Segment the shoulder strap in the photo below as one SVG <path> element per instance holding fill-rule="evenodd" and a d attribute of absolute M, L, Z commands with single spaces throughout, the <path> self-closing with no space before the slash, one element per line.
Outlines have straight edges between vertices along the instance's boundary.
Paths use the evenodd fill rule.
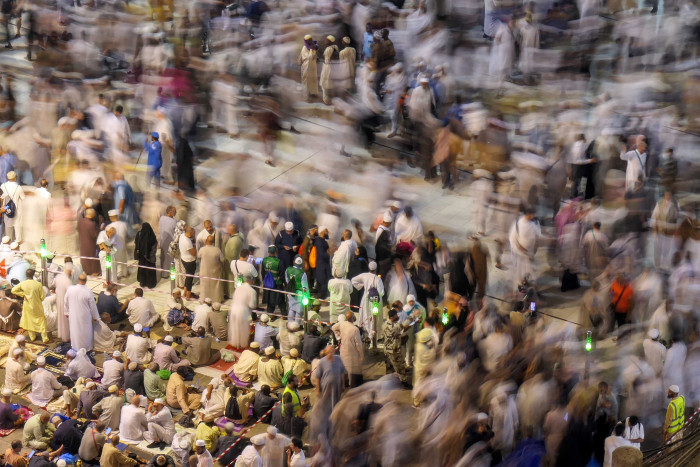
<path fill-rule="evenodd" d="M 617 299 L 614 304 L 614 308 L 616 311 L 617 306 L 619 303 L 627 287 L 627 284 L 625 284 L 620 292 L 620 293 Z"/>

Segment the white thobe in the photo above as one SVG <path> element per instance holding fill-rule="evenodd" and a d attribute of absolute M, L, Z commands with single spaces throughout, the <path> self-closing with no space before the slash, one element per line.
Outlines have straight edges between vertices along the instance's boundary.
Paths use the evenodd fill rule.
<path fill-rule="evenodd" d="M 234 467 L 262 467 L 262 459 L 255 446 L 249 444 L 242 452 L 237 459 Z"/>
<path fill-rule="evenodd" d="M 62 387 L 53 374 L 44 368 L 39 368 L 31 373 L 31 384 L 32 390 L 26 397 L 34 404 L 40 407 L 45 407 L 53 398 L 54 390 L 61 389 Z"/>
<path fill-rule="evenodd" d="M 56 291 L 57 322 L 58 338 L 65 342 L 70 341 L 70 331 L 68 314 L 65 304 L 65 298 L 67 290 L 73 285 L 71 277 L 66 274 L 58 274 L 55 278 L 52 285 Z"/>
<path fill-rule="evenodd" d="M 341 278 L 346 278 L 350 261 L 353 257 L 357 248 L 356 242 L 352 239 L 348 239 L 341 242 L 332 259 L 332 272 L 333 276 L 340 275 Z"/>
<path fill-rule="evenodd" d="M 213 459 L 210 452 L 209 451 L 205 449 L 205 451 L 201 454 L 197 454 L 198 460 L 197 467 L 213 467 Z M 249 446 L 247 447 L 251 447 L 255 448 L 253 446 Z M 238 462 L 235 464 L 238 465 Z"/>
<path fill-rule="evenodd" d="M 143 440 L 143 432 L 147 430 L 147 421 L 144 409 L 141 407 L 130 404 L 122 407 L 119 427 L 120 437 L 122 442 L 135 444 Z"/>
<path fill-rule="evenodd" d="M 344 314 L 350 309 L 348 305 L 350 301 L 350 297 L 353 287 L 350 280 L 346 279 L 333 278 L 328 283 L 327 287 L 330 294 L 329 298 L 330 302 L 329 306 L 330 310 L 330 321 L 334 323 L 337 322 L 339 315 Z"/>
<path fill-rule="evenodd" d="M 523 216 L 513 224 L 510 230 L 509 239 L 514 272 L 513 277 L 516 287 L 526 276 L 530 276 L 531 283 L 537 280 L 537 276 L 534 263 L 537 244 L 537 239 L 541 234 L 539 225 L 534 222 L 528 220 Z"/>
<path fill-rule="evenodd" d="M 262 433 L 251 437 L 251 441 L 260 438 L 265 438 L 265 444 L 261 452 L 262 466 L 265 467 L 283 467 L 286 459 L 286 449 L 291 443 L 291 438 L 279 433 L 274 436 L 274 438 L 270 438 L 267 433 Z"/>
<path fill-rule="evenodd" d="M 500 23 L 496 29 L 490 54 L 489 69 L 488 74 L 498 79 L 497 84 L 500 86 L 503 80 L 510 72 L 514 58 L 515 46 L 513 36 L 509 26 L 504 23 Z"/>
<path fill-rule="evenodd" d="M 412 90 L 408 104 L 408 108 L 409 118 L 413 121 L 429 124 L 432 120 L 431 107 L 435 105 L 435 98 L 430 87 L 424 88 L 420 86 Z"/>
<path fill-rule="evenodd" d="M 621 436 L 612 435 L 606 438 L 604 443 L 605 451 L 603 467 L 612 467 L 613 453 L 617 448 L 627 446 L 631 446 L 631 444 L 628 440 Z"/>
<path fill-rule="evenodd" d="M 355 276 L 351 281 L 356 290 L 364 290 L 360 308 L 359 326 L 369 333 L 375 331 L 372 312 L 372 305 L 369 300 L 369 289 L 375 287 L 381 299 L 384 295 L 384 286 L 382 280 L 375 274 L 371 272 L 367 272 Z"/>
<path fill-rule="evenodd" d="M 15 391 L 19 391 L 29 384 L 30 380 L 30 376 L 25 374 L 23 364 L 11 358 L 6 362 L 5 381 L 5 387 Z"/>
<path fill-rule="evenodd" d="M 111 239 L 114 249 L 115 249 L 113 261 L 116 261 L 120 263 L 125 263 L 128 261 L 126 245 L 127 241 L 128 229 L 127 224 L 123 221 L 117 220 L 119 221 L 112 222 L 105 227 L 105 231 L 111 228 L 115 228 L 115 236 Z M 126 275 L 127 268 L 126 264 L 118 264 L 116 269 L 118 272 L 118 276 Z"/>
<path fill-rule="evenodd" d="M 644 356 L 647 362 L 654 370 L 656 375 L 659 376 L 663 369 L 667 351 L 666 347 L 664 345 L 657 341 L 648 338 L 643 341 Z"/>
<path fill-rule="evenodd" d="M 202 418 L 205 418 L 209 416 L 216 417 L 220 417 L 224 415 L 228 389 L 221 379 L 222 378 L 213 378 L 210 383 L 212 387 L 211 395 L 209 399 L 207 399 L 207 389 L 203 392 L 201 400 L 202 406 Z"/>
<path fill-rule="evenodd" d="M 395 268 L 392 268 L 387 275 L 386 279 L 387 303 L 391 304 L 397 301 L 404 303 L 406 303 L 406 297 L 409 295 L 416 295 L 415 287 L 410 276 L 406 271 L 402 269 L 400 274 L 396 272 Z"/>
<path fill-rule="evenodd" d="M 123 384 L 124 363 L 114 359 L 104 361 L 103 366 L 103 377 L 101 382 L 102 386 L 108 389 L 110 385 L 115 385 L 120 388 L 122 388 Z"/>
<path fill-rule="evenodd" d="M 149 349 L 153 347 L 152 342 L 148 339 L 131 333 L 127 338 L 126 344 L 124 352 L 130 361 L 139 362 L 144 362 L 151 359 L 150 358 L 146 359 L 146 355 L 149 353 Z"/>
<path fill-rule="evenodd" d="M 632 151 L 624 152 L 620 154 L 620 159 L 627 161 L 626 174 L 626 191 L 632 191 L 640 177 L 643 182 L 646 177 L 645 173 L 647 154 L 645 153 L 640 154 L 636 149 Z"/>
<path fill-rule="evenodd" d="M 191 329 L 196 332 L 201 326 L 207 332 L 209 325 L 208 317 L 208 313 L 211 311 L 211 307 L 205 303 L 195 306 L 193 312 L 194 316 Z"/>
<path fill-rule="evenodd" d="M 664 387 L 668 387 L 672 385 L 678 385 L 682 393 L 685 390 L 684 385 L 684 369 L 687 351 L 686 345 L 681 342 L 675 342 L 667 351 L 663 369 L 663 381 Z"/>
<path fill-rule="evenodd" d="M 159 316 L 156 312 L 153 304 L 150 300 L 143 297 L 135 297 L 130 300 L 126 311 L 129 321 L 132 325 L 141 324 L 144 328 L 152 326 L 158 320 Z"/>
<path fill-rule="evenodd" d="M 154 414 L 150 412 L 146 413 L 146 418 L 148 426 L 148 431 L 144 433 L 146 440 L 151 441 L 156 438 L 167 443 L 171 443 L 176 431 L 170 408 L 164 406 L 160 411 Z M 156 435 L 154 439 L 154 434 Z"/>
<path fill-rule="evenodd" d="M 244 283 L 235 289 L 233 296 L 229 317 L 228 341 L 233 347 L 241 349 L 247 348 L 249 343 L 251 311 L 257 306 L 257 295 L 255 290 L 248 283 Z"/>
<path fill-rule="evenodd" d="M 71 347 L 75 349 L 85 349 L 89 351 L 93 349 L 93 322 L 100 319 L 96 305 L 94 295 L 92 291 L 82 284 L 78 284 L 69 287 L 65 295 L 64 303 L 65 311 L 68 315 L 71 343 Z"/>
<path fill-rule="evenodd" d="M 75 381 L 79 378 L 90 379 L 99 378 L 100 374 L 87 356 L 85 349 L 80 349 L 77 353 L 76 357 L 68 364 L 65 373 L 65 375 L 69 377 Z"/>
<path fill-rule="evenodd" d="M 395 226 L 395 243 L 397 244 L 401 242 L 412 242 L 417 245 L 422 243 L 423 235 L 423 228 L 420 219 L 414 214 L 409 218 L 405 213 L 401 213 L 396 219 Z"/>
<path fill-rule="evenodd" d="M 490 406 L 490 423 L 494 431 L 494 438 L 491 443 L 496 449 L 508 451 L 513 447 L 515 434 L 518 424 L 518 416 L 516 404 L 513 396 L 507 396 L 506 401 L 501 401 L 496 398 L 492 399 Z"/>
<path fill-rule="evenodd" d="M 116 345 L 116 333 L 109 328 L 103 321 L 99 320 L 94 324 L 94 350 L 105 352 L 113 350 Z"/>

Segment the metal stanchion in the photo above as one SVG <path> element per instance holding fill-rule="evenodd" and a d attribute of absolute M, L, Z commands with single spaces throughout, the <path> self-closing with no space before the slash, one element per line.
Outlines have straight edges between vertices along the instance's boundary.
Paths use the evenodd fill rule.
<path fill-rule="evenodd" d="M 111 254 L 112 253 L 108 252 L 105 257 L 106 280 L 107 284 L 111 284 L 112 268 Z"/>
<path fill-rule="evenodd" d="M 175 265 L 174 261 L 171 261 L 170 270 L 170 286 L 171 294 L 172 294 L 175 288 L 175 283 L 177 275 L 176 272 Z"/>
<path fill-rule="evenodd" d="M 47 265 L 46 258 L 47 254 L 47 250 L 46 246 L 45 239 L 41 239 L 40 254 L 42 271 L 41 272 L 41 280 L 42 286 L 48 287 Z"/>

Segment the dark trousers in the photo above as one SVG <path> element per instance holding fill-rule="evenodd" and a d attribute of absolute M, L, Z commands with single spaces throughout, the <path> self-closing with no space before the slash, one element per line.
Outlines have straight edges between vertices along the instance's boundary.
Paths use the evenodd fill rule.
<path fill-rule="evenodd" d="M 190 275 L 194 275 L 196 270 L 196 261 L 188 262 L 182 261 L 183 266 L 185 270 L 186 274 Z M 185 280 L 185 287 L 186 291 L 190 291 L 191 292 L 193 284 L 194 278 L 190 276 L 187 276 Z"/>
<path fill-rule="evenodd" d="M 364 380 L 363 379 L 363 375 L 361 374 L 350 374 L 348 375 L 349 379 L 349 386 L 350 388 L 354 388 L 359 386 L 363 384 Z"/>
<path fill-rule="evenodd" d="M 276 291 L 268 290 L 264 290 L 263 297 L 267 305 L 267 313 L 271 314 L 275 312 L 278 305 L 281 311 L 284 307 L 284 302 L 281 293 Z M 277 290 L 278 286 L 275 287 Z"/>
<path fill-rule="evenodd" d="M 582 178 L 586 178 L 585 199 L 592 199 L 595 195 L 595 186 L 594 179 L 596 164 L 590 163 L 592 164 L 572 165 L 572 174 L 573 180 L 572 193 L 571 197 L 576 198 L 579 194 L 579 186 Z"/>
<path fill-rule="evenodd" d="M 622 327 L 626 322 L 627 320 L 627 313 L 621 313 L 615 312 L 614 317 L 618 328 Z"/>
<path fill-rule="evenodd" d="M 457 177 L 456 176 L 457 174 L 455 162 L 452 157 L 447 157 L 444 161 L 440 163 L 440 168 L 442 179 L 442 188 L 453 188 Z"/>

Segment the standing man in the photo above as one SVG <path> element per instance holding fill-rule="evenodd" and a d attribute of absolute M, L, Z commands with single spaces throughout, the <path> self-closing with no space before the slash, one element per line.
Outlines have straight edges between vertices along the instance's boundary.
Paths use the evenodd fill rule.
<path fill-rule="evenodd" d="M 282 272 L 280 261 L 276 255 L 277 249 L 273 244 L 268 247 L 268 256 L 263 259 L 261 271 L 265 288 L 263 292 L 263 300 L 267 305 L 267 312 L 273 315 L 279 305 L 280 309 L 283 307 L 282 298 L 282 294 L 275 290 L 282 290 Z"/>
<path fill-rule="evenodd" d="M 346 36 L 342 39 L 343 47 L 339 54 L 342 72 L 343 82 L 342 89 L 347 92 L 353 92 L 355 82 L 356 50 L 351 45 L 351 38 Z"/>
<path fill-rule="evenodd" d="M 353 289 L 353 285 L 349 279 L 342 278 L 340 271 L 334 269 L 333 273 L 335 277 L 329 281 L 327 287 L 330 294 L 330 301 L 329 305 L 330 309 L 330 322 L 335 324 L 338 320 L 338 316 L 346 313 L 349 309 L 350 297 Z"/>
<path fill-rule="evenodd" d="M 646 154 L 647 145 L 642 134 L 636 137 L 636 148 L 631 151 L 627 151 L 626 145 L 623 145 L 620 155 L 620 159 L 627 161 L 626 174 L 626 191 L 629 193 L 635 191 L 638 184 L 642 185 L 646 179 L 646 175 L 647 153 Z"/>
<path fill-rule="evenodd" d="M 334 327 L 337 325 L 340 337 L 340 356 L 346 368 L 349 378 L 349 387 L 354 388 L 363 384 L 363 373 L 364 349 L 359 328 L 354 323 L 356 319 L 353 311 L 349 311 L 345 314 L 347 320 L 338 322 Z"/>
<path fill-rule="evenodd" d="M 594 181 L 596 164 L 597 160 L 594 156 L 592 158 L 588 152 L 589 145 L 587 142 L 584 134 L 579 134 L 577 140 L 571 145 L 569 161 L 571 168 L 572 192 L 571 198 L 577 198 L 579 195 L 579 186 L 582 178 L 586 178 L 585 199 L 592 199 L 595 195 L 595 186 Z"/>
<path fill-rule="evenodd" d="M 614 314 L 614 321 L 611 330 L 614 328 L 615 322 L 619 328 L 630 321 L 630 317 L 629 317 L 632 305 L 634 291 L 630 282 L 623 274 L 617 274 L 611 286 L 610 292 L 611 294 L 611 310 Z"/>
<path fill-rule="evenodd" d="M 277 249 L 282 269 L 285 270 L 291 266 L 302 242 L 302 240 L 297 230 L 294 229 L 293 223 L 289 221 L 285 223 L 284 230 L 278 233 L 275 239 L 275 245 Z"/>
<path fill-rule="evenodd" d="M 65 295 L 68 289 L 73 285 L 71 277 L 72 271 L 72 267 L 67 266 L 65 271 L 56 275 L 52 283 L 52 288 L 55 288 L 56 297 L 57 325 L 58 337 L 63 342 L 68 342 L 70 339 L 70 332 L 68 315 L 65 309 Z"/>
<path fill-rule="evenodd" d="M 534 263 L 538 237 L 542 234 L 539 225 L 535 220 L 535 212 L 533 208 L 528 208 L 523 215 L 513 225 L 510 230 L 509 237 L 514 273 L 513 277 L 514 281 L 514 285 L 513 290 L 517 290 L 517 286 L 527 277 L 529 277 L 529 282 L 534 284 L 537 278 L 535 265 Z"/>
<path fill-rule="evenodd" d="M 584 252 L 584 257 L 588 271 L 588 277 L 591 282 L 602 274 L 607 267 L 609 262 L 608 253 L 609 243 L 609 239 L 601 230 L 601 222 L 594 222 L 593 228 L 586 233 L 581 241 Z"/>
<path fill-rule="evenodd" d="M 667 410 L 664 425 L 664 441 L 667 441 L 675 435 L 674 440 L 682 439 L 683 436 L 682 429 L 685 422 L 685 410 L 686 404 L 684 396 L 679 394 L 679 387 L 674 384 L 668 388 L 667 396 L 670 401 Z"/>
<path fill-rule="evenodd" d="M 0 185 L 0 190 L 2 193 L 2 206 L 0 206 L 0 213 L 3 214 L 2 219 L 4 226 L 4 235 L 9 236 L 11 241 L 22 242 L 21 225 L 22 209 L 22 205 L 25 195 L 23 188 L 17 182 L 17 175 L 15 171 L 11 171 L 7 173 L 7 182 Z M 14 208 L 10 203 L 14 204 Z"/>
<path fill-rule="evenodd" d="M 325 299 L 328 295 L 328 291 L 327 286 L 328 282 L 331 278 L 331 259 L 329 253 L 329 249 L 330 247 L 328 241 L 329 233 L 327 228 L 323 226 L 319 228 L 319 233 L 314 242 L 314 246 L 316 250 L 316 261 L 314 274 L 316 282 L 316 287 L 317 297 L 320 299 Z"/>
<path fill-rule="evenodd" d="M 664 361 L 666 357 L 667 349 L 659 340 L 659 331 L 656 329 L 652 329 L 648 331 L 648 338 L 643 341 L 644 356 L 646 361 L 653 369 L 657 377 L 661 376 L 663 369 Z"/>
<path fill-rule="evenodd" d="M 144 141 L 144 149 L 146 149 L 148 153 L 148 165 L 146 185 L 150 187 L 151 181 L 155 178 L 156 189 L 160 189 L 161 169 L 163 164 L 162 153 L 162 145 L 159 140 L 159 134 L 155 131 L 151 133 L 151 142 Z"/>
<path fill-rule="evenodd" d="M 230 224 L 227 229 L 227 232 L 229 236 L 224 248 L 224 256 L 226 264 L 231 265 L 233 261 L 237 260 L 244 245 L 245 237 L 239 230 L 238 226 L 235 224 Z M 232 296 L 235 283 L 226 281 L 224 295 L 228 297 Z M 225 267 L 226 275 L 226 279 L 233 282 L 235 279 L 234 274 L 230 267 L 228 268 Z"/>
<path fill-rule="evenodd" d="M 169 247 L 173 241 L 177 222 L 175 219 L 176 209 L 174 206 L 168 206 L 164 215 L 160 217 L 159 221 L 160 241 L 160 248 L 161 252 L 160 259 L 160 268 L 162 269 L 169 270 L 173 259 L 169 253 Z M 168 272 L 163 271 L 161 275 L 162 278 L 168 278 L 169 276 Z"/>
<path fill-rule="evenodd" d="M 288 319 L 303 319 L 302 297 L 301 296 L 304 292 L 308 293 L 309 288 L 307 276 L 302 269 L 303 259 L 298 255 L 294 260 L 294 265 L 286 269 L 285 276 L 286 289 L 289 294 L 287 294 L 288 304 Z"/>
<path fill-rule="evenodd" d="M 374 338 L 380 323 L 375 323 L 373 317 L 373 310 L 376 300 L 376 305 L 378 309 L 377 319 L 381 319 L 382 301 L 385 292 L 383 282 L 377 274 L 377 263 L 372 260 L 369 264 L 369 272 L 363 273 L 356 276 L 351 280 L 353 286 L 358 290 L 364 290 L 360 307 L 360 322 L 359 326 L 365 330 L 368 336 Z"/>
<path fill-rule="evenodd" d="M 401 381 L 405 386 L 409 386 L 407 370 L 405 366 L 404 352 L 402 346 L 402 340 L 405 330 L 404 326 L 399 322 L 397 309 L 391 308 L 388 313 L 389 320 L 384 324 L 383 333 L 384 338 L 385 354 L 386 361 L 391 368 L 399 375 Z"/>
<path fill-rule="evenodd" d="M 116 238 L 116 230 L 110 227 L 100 232 L 97 237 L 96 243 L 100 253 L 98 255 L 100 263 L 102 280 L 106 283 L 108 283 L 107 272 L 107 255 L 115 255 L 117 249 L 114 245 Z"/>
<path fill-rule="evenodd" d="M 159 141 L 161 145 L 161 152 L 162 166 L 161 173 L 164 183 L 171 185 L 175 184 L 172 167 L 172 158 L 175 151 L 173 126 L 164 111 L 163 107 L 157 107 L 155 113 L 155 121 L 153 124 L 153 131 L 159 135 Z"/>
<path fill-rule="evenodd" d="M 323 53 L 324 62 L 320 82 L 322 90 L 324 104 L 329 105 L 334 94 L 335 89 L 334 69 L 338 66 L 339 54 L 339 50 L 334 36 L 330 35 L 326 37 L 326 46 Z"/>
<path fill-rule="evenodd" d="M 306 96 L 308 100 L 318 94 L 318 83 L 319 85 L 317 66 L 317 58 L 318 44 L 312 40 L 312 36 L 308 34 L 304 38 L 304 44 L 301 50 L 298 61 L 301 68 L 301 83 L 306 87 Z"/>
<path fill-rule="evenodd" d="M 663 198 L 658 201 L 651 215 L 650 223 L 653 228 L 654 265 L 657 270 L 669 273 L 672 268 L 672 264 L 673 254 L 680 249 L 680 240 L 676 235 L 678 225 L 682 219 L 681 214 L 681 209 L 672 192 L 667 190 L 664 194 Z"/>
<path fill-rule="evenodd" d="M 75 349 L 79 349 L 83 348 L 89 351 L 93 349 L 93 324 L 99 320 L 99 316 L 96 305 L 93 292 L 86 287 L 87 277 L 85 274 L 81 274 L 78 280 L 78 284 L 70 287 L 66 292 L 64 305 L 69 318 L 69 323 L 71 342 L 71 347 Z"/>
<path fill-rule="evenodd" d="M 180 257 L 186 274 L 189 274 L 185 279 L 184 289 L 185 287 L 185 299 L 190 300 L 193 298 L 192 289 L 194 278 L 190 276 L 195 275 L 196 267 L 196 247 L 194 243 L 195 232 L 193 227 L 187 227 L 187 229 L 183 235 L 180 235 L 179 244 Z"/>
<path fill-rule="evenodd" d="M 126 245 L 128 236 L 128 227 L 126 223 L 119 218 L 119 212 L 115 208 L 108 211 L 110 223 L 105 228 L 106 230 L 112 228 L 116 231 L 113 238 L 112 236 L 112 241 L 115 251 L 113 257 L 118 263 L 116 268 L 117 270 L 117 278 L 126 277 L 128 272 L 127 263 L 128 262 Z"/>
<path fill-rule="evenodd" d="M 301 254 L 303 262 L 302 270 L 306 273 L 309 281 L 313 284 L 314 282 L 314 272 L 310 264 L 310 257 L 311 249 L 313 248 L 315 239 L 318 234 L 318 225 L 312 225 L 309 229 L 302 243 L 302 247 L 301 248 L 302 252 Z"/>
<path fill-rule="evenodd" d="M 357 243 L 352 238 L 352 231 L 345 229 L 342 234 L 342 239 L 341 243 L 333 256 L 332 263 L 333 276 L 346 278 L 350 262 L 354 256 L 357 249 Z M 340 272 L 338 276 L 334 275 L 336 271 Z M 325 238 L 328 238 L 327 232 Z M 318 232 L 322 234 L 322 230 Z"/>
<path fill-rule="evenodd" d="M 37 336 L 37 332 L 41 334 L 43 343 L 47 343 L 49 339 L 46 327 L 46 318 L 43 309 L 43 301 L 45 297 L 44 291 L 41 283 L 33 279 L 35 272 L 33 269 L 28 269 L 26 273 L 26 280 L 13 287 L 11 293 L 16 296 L 24 298 L 20 323 L 21 328 L 28 331 L 30 340 L 35 340 Z"/>

